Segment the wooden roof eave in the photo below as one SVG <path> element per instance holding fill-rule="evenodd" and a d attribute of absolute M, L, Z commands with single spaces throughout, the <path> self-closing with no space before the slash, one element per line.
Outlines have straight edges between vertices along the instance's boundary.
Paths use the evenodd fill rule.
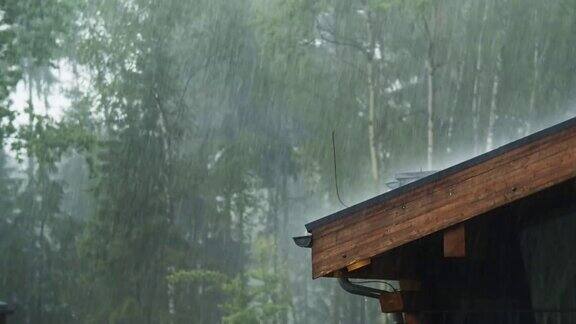
<path fill-rule="evenodd" d="M 361 203 L 305 225 L 313 238 L 312 250 L 313 278 L 325 276 L 365 259 L 370 258 L 417 239 L 459 223 L 498 207 L 537 192 L 560 182 L 576 176 L 576 117 L 502 147 Z"/>

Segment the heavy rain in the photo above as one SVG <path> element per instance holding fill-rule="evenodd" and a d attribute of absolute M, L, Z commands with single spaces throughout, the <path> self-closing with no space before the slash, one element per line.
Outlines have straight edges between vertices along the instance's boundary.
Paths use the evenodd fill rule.
<path fill-rule="evenodd" d="M 440 170 L 576 116 L 576 1 L 566 0 L 14 0 L 0 0 L 0 269 L 0 311 L 8 309 L 7 323 L 393 323 L 393 317 L 381 313 L 379 302 L 346 293 L 333 279 L 312 279 L 310 250 L 295 247 L 292 237 L 306 234 L 304 224 L 389 190 L 396 173 Z M 559 300 L 576 307 L 576 265 L 573 258 L 553 264 L 566 272 L 552 285 L 543 266 L 535 284 L 551 286 L 554 296 L 533 296 L 533 300 Z M 541 263 L 552 257 L 535 248 L 532 252 Z"/>

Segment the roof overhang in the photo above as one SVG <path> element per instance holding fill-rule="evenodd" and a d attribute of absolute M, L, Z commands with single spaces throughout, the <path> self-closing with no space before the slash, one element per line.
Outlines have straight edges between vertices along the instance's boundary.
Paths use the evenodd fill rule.
<path fill-rule="evenodd" d="M 550 187 L 576 176 L 576 117 L 464 162 L 320 219 L 305 225 L 311 235 L 313 277 L 329 276 L 358 262 L 372 258 L 402 245 L 450 227 L 492 210 Z"/>

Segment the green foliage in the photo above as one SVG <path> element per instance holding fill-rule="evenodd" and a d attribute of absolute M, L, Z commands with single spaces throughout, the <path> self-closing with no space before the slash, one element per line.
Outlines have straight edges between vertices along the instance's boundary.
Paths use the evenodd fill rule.
<path fill-rule="evenodd" d="M 5 6 L 0 5 L 0 143 L 4 143 L 4 139 L 10 136 L 16 131 L 13 123 L 15 116 L 14 112 L 10 110 L 10 104 L 9 96 L 10 92 L 16 84 L 20 77 L 19 58 L 17 54 L 17 50 L 16 35 L 13 26 L 7 18 Z"/>
<path fill-rule="evenodd" d="M 228 283 L 230 279 L 225 275 L 221 273 L 215 271 L 203 270 L 195 270 L 191 271 L 177 271 L 171 274 L 167 277 L 168 283 L 175 285 L 188 283 L 187 284 L 203 283 L 220 290 L 224 289 Z"/>
<path fill-rule="evenodd" d="M 370 0 L 369 2 L 369 6 L 372 10 L 385 11 L 389 10 L 395 7 L 396 6 L 403 5 L 409 3 L 419 3 L 417 4 L 423 3 L 428 1 L 424 0 L 415 0 L 417 1 L 411 0 Z"/>
<path fill-rule="evenodd" d="M 61 160 L 63 155 L 71 149 L 81 152 L 92 152 L 95 148 L 96 142 L 94 136 L 86 131 L 82 126 L 64 122 L 55 122 L 48 117 L 37 115 L 33 115 L 30 119 L 30 123 L 29 127 L 21 128 L 18 133 L 18 140 L 12 143 L 12 149 L 18 154 L 18 158 L 22 161 L 25 154 L 36 158 L 40 162 L 54 167 L 57 162 Z"/>
<path fill-rule="evenodd" d="M 244 274 L 240 274 L 233 278 L 216 271 L 206 270 L 180 270 L 168 275 L 167 282 L 178 288 L 189 287 L 202 287 L 203 294 L 223 293 L 224 301 L 218 306 L 224 311 L 223 323 L 232 324 L 243 324 L 273 322 L 289 310 L 291 297 L 285 285 L 286 279 L 289 274 L 287 271 L 278 269 L 283 267 L 275 264 L 274 245 L 270 237 L 260 236 L 254 243 L 253 254 L 250 260 L 250 265 Z"/>

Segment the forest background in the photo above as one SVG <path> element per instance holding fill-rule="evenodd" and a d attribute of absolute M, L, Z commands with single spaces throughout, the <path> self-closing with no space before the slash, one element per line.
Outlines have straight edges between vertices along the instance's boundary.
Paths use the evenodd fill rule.
<path fill-rule="evenodd" d="M 386 184 L 396 172 L 440 169 L 576 115 L 576 2 L 567 0 L 133 0 L 0 0 L 0 260 L 0 299 L 17 306 L 14 323 L 384 323 L 377 304 L 346 294 L 331 280 L 311 280 L 308 250 L 295 248 L 290 237 L 304 234 L 304 223 L 342 208 L 336 195 L 331 134 L 334 130 L 340 197 L 350 205 L 387 190 Z"/>

